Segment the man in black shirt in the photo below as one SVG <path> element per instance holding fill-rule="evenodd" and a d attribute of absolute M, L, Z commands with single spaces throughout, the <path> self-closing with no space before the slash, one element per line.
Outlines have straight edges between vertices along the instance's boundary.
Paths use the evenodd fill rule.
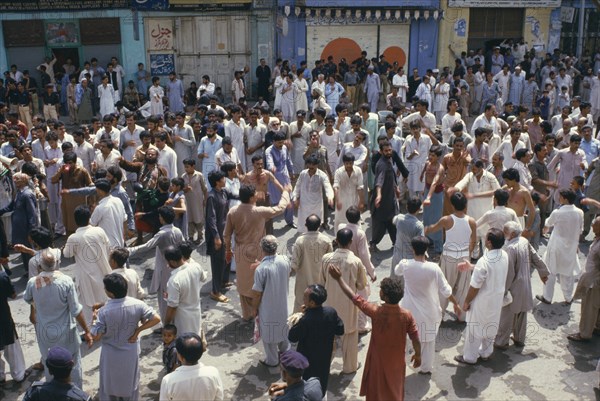
<path fill-rule="evenodd" d="M 49 350 L 46 360 L 46 364 L 50 373 L 53 377 L 53 380 L 46 382 L 34 382 L 32 386 L 28 389 L 23 401 L 29 401 L 57 400 L 72 401 L 90 401 L 91 397 L 78 387 L 71 383 L 71 371 L 74 365 L 73 357 L 69 351 L 61 347 L 56 346 Z"/>
<path fill-rule="evenodd" d="M 384 141 L 379 146 L 382 156 L 377 163 L 375 174 L 375 190 L 372 197 L 371 204 L 372 226 L 372 237 L 370 245 L 372 251 L 377 251 L 376 245 L 381 241 L 387 230 L 390 238 L 393 245 L 396 239 L 396 228 L 392 221 L 394 216 L 398 213 L 398 203 L 397 198 L 399 194 L 399 190 L 396 175 L 393 170 L 392 159 L 393 152 L 390 142 Z"/>
<path fill-rule="evenodd" d="M 23 82 L 19 82 L 17 85 L 17 92 L 15 98 L 17 102 L 19 115 L 20 120 L 24 122 L 30 130 L 33 126 L 32 121 L 31 98 L 30 94 L 25 89 Z"/>
<path fill-rule="evenodd" d="M 25 87 L 25 90 L 30 94 L 32 103 L 32 110 L 34 115 L 38 113 L 39 111 L 38 87 L 36 80 L 30 76 L 29 70 L 23 70 L 23 79 L 22 81 Z"/>
<path fill-rule="evenodd" d="M 58 108 L 60 104 L 60 97 L 58 93 L 54 91 L 54 87 L 52 83 L 47 83 L 45 89 L 46 90 L 42 93 L 43 111 L 44 118 L 47 120 L 51 118 L 54 119 L 58 119 Z"/>

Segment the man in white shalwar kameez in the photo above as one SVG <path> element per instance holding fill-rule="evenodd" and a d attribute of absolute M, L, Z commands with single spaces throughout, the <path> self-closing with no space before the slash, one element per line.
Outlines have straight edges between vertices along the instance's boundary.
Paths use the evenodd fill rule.
<path fill-rule="evenodd" d="M 585 153 L 580 147 L 582 139 L 580 135 L 574 134 L 569 138 L 569 147 L 558 151 L 557 153 L 547 166 L 549 171 L 555 171 L 556 167 L 559 166 L 559 171 L 557 176 L 558 188 L 569 188 L 573 177 L 575 176 L 582 175 L 582 171 L 587 170 L 588 165 Z M 559 204 L 559 191 L 555 191 L 554 198 L 555 202 Z"/>
<path fill-rule="evenodd" d="M 468 214 L 477 221 L 487 212 L 493 208 L 493 192 L 501 188 L 498 181 L 493 174 L 485 170 L 483 160 L 474 160 L 471 166 L 471 172 L 467 173 L 455 186 L 456 189 L 463 192 L 469 200 L 468 205 Z M 478 232 L 477 244 L 474 251 L 474 257 L 478 257 L 479 253 L 479 244 L 482 238 L 481 232 Z"/>
<path fill-rule="evenodd" d="M 207 274 L 197 263 L 186 263 L 183 258 L 181 250 L 177 247 L 172 245 L 166 248 L 164 255 L 168 265 L 171 270 L 171 274 L 167 284 L 167 312 L 164 324 L 174 324 L 179 332 L 183 333 L 190 332 L 201 335 L 202 328 L 201 307 L 200 288 L 202 284 L 207 278 Z"/>
<path fill-rule="evenodd" d="M 487 231 L 492 228 L 503 230 L 504 224 L 510 221 L 516 222 L 520 224 L 518 217 L 513 209 L 507 208 L 506 205 L 508 202 L 510 195 L 508 191 L 503 189 L 497 189 L 494 193 L 494 209 L 488 211 L 476 221 L 478 236 L 484 236 Z"/>
<path fill-rule="evenodd" d="M 335 171 L 334 178 L 333 188 L 335 196 L 335 204 L 334 233 L 339 229 L 339 225 L 347 222 L 346 213 L 347 209 L 352 206 L 358 207 L 360 211 L 364 209 L 364 193 L 363 176 L 361 168 L 354 165 L 355 158 L 353 154 L 349 153 L 342 156 L 343 166 L 341 166 Z"/>
<path fill-rule="evenodd" d="M 228 123 L 224 124 L 224 133 L 225 137 L 230 137 L 232 142 L 233 147 L 237 150 L 241 165 L 245 168 L 247 166 L 245 149 L 246 149 L 244 141 L 246 124 L 242 116 L 241 108 L 236 105 L 232 106 L 230 111 L 231 119 Z"/>
<path fill-rule="evenodd" d="M 298 209 L 298 222 L 304 222 L 308 216 L 315 213 L 323 221 L 324 212 L 323 207 L 323 189 L 329 205 L 333 206 L 334 193 L 326 173 L 318 169 L 318 160 L 312 156 L 306 159 L 305 164 L 307 168 L 300 173 L 293 192 L 293 198 Z M 301 225 L 297 228 L 299 233 L 306 233 L 306 227 Z"/>
<path fill-rule="evenodd" d="M 139 246 L 128 248 L 131 257 L 137 252 L 143 251 L 155 248 L 155 266 L 151 284 L 149 290 L 150 293 L 158 293 L 157 299 L 161 318 L 164 322 L 167 310 L 167 302 L 162 293 L 167 290 L 167 284 L 170 277 L 170 270 L 164 257 L 164 251 L 170 245 L 177 245 L 185 240 L 180 229 L 172 225 L 175 218 L 175 213 L 172 207 L 168 206 L 163 206 L 158 210 L 161 227 L 158 233 L 146 243 Z"/>
<path fill-rule="evenodd" d="M 114 196 L 110 195 L 111 185 L 109 181 L 105 179 L 98 179 L 95 184 L 97 195 L 100 199 L 93 211 L 90 220 L 90 225 L 102 228 L 108 237 L 111 248 L 124 246 L 124 225 L 123 223 L 127 221 L 127 217 L 123 203 L 120 199 Z"/>
<path fill-rule="evenodd" d="M 102 84 L 98 86 L 97 91 L 100 104 L 100 113 L 102 117 L 115 112 L 115 91 L 112 85 L 108 83 L 108 78 L 106 75 L 102 80 Z"/>
<path fill-rule="evenodd" d="M 102 228 L 89 225 L 91 214 L 89 208 L 85 205 L 79 205 L 74 212 L 75 221 L 78 227 L 75 233 L 68 237 L 63 253 L 65 258 L 75 258 L 77 269 L 75 269 L 75 282 L 79 299 L 83 307 L 82 313 L 87 323 L 91 325 L 92 317 L 92 308 L 94 304 L 106 302 L 107 297 L 104 291 L 103 280 L 104 276 L 111 273 L 109 262 L 110 243 L 108 237 Z"/>
<path fill-rule="evenodd" d="M 427 161 L 430 149 L 432 145 L 432 141 L 429 136 L 422 134 L 422 129 L 428 128 L 422 128 L 422 124 L 418 121 L 410 122 L 410 130 L 411 134 L 406 139 L 404 146 L 404 160 L 406 160 L 406 166 L 410 173 L 407 184 L 410 197 L 417 196 L 421 197 L 425 188 L 425 183 L 419 179 L 422 171 Z"/>
<path fill-rule="evenodd" d="M 404 296 L 401 301 L 400 306 L 410 311 L 415 319 L 418 328 L 421 345 L 421 364 L 419 373 L 426 374 L 431 374 L 435 355 L 435 342 L 438 330 L 443 316 L 440 301 L 440 297 L 446 298 L 458 307 L 458 302 L 452 294 L 452 289 L 438 265 L 432 262 L 428 262 L 425 253 L 430 243 L 429 239 L 423 236 L 419 236 L 412 239 L 411 244 L 414 254 L 414 259 L 402 260 L 395 268 L 395 276 L 404 276 Z"/>
<path fill-rule="evenodd" d="M 504 298 L 506 279 L 508 271 L 508 254 L 502 250 L 505 240 L 503 231 L 496 229 L 490 229 L 486 235 L 485 242 L 486 250 L 475 266 L 471 278 L 469 290 L 462 309 L 466 310 L 466 329 L 464 333 L 464 345 L 463 354 L 455 357 L 458 362 L 470 364 L 476 363 L 480 356 L 484 361 L 492 355 L 494 342 L 497 332 Z M 464 266 L 473 267 L 470 263 L 464 262 Z"/>
<path fill-rule="evenodd" d="M 167 173 L 167 176 L 170 180 L 177 177 L 177 155 L 173 149 L 167 145 L 166 141 L 167 137 L 166 132 L 158 132 L 154 137 L 155 141 L 155 145 L 158 150 L 158 165 L 164 167 Z"/>
<path fill-rule="evenodd" d="M 551 274 L 544 286 L 543 296 L 540 300 L 545 303 L 551 303 L 553 298 L 555 284 L 558 277 L 566 304 L 572 303 L 575 276 L 579 276 L 581 271 L 578 254 L 579 237 L 583 230 L 583 221 L 584 215 L 583 211 L 574 205 L 576 198 L 575 192 L 570 189 L 560 189 L 559 196 L 560 208 L 553 211 L 545 222 L 546 233 L 550 227 L 554 227 L 548 241 L 546 252 L 544 256 L 544 261 Z"/>

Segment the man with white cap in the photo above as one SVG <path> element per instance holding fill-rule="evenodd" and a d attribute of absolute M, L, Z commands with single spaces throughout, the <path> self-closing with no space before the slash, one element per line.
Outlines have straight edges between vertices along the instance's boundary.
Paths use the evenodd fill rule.
<path fill-rule="evenodd" d="M 516 105 L 522 104 L 522 97 L 525 81 L 525 74 L 521 72 L 521 66 L 516 66 L 513 74 L 510 75 L 509 84 L 509 88 L 508 101 Z"/>
<path fill-rule="evenodd" d="M 324 92 L 318 87 L 313 87 L 312 90 L 312 96 L 313 100 L 312 107 L 312 112 L 314 113 L 317 108 L 322 108 L 326 111 L 326 115 L 330 115 L 332 111 L 332 107 L 327 104 L 326 99 L 323 95 Z"/>

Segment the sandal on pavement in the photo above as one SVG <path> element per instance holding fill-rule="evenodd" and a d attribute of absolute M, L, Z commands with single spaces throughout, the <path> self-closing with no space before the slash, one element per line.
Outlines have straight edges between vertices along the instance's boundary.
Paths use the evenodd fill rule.
<path fill-rule="evenodd" d="M 574 334 L 568 335 L 567 338 L 568 339 L 572 341 L 579 342 L 588 342 L 590 339 L 585 338 L 581 337 L 580 333 L 576 333 Z"/>
<path fill-rule="evenodd" d="M 279 366 L 277 365 L 273 365 L 267 364 L 265 360 L 259 360 L 259 363 L 267 367 L 268 368 L 276 368 Z"/>
<path fill-rule="evenodd" d="M 518 341 L 513 337 L 515 336 L 511 336 L 510 338 L 513 342 L 515 346 L 520 347 L 524 347 L 526 343 Z"/>
<path fill-rule="evenodd" d="M 464 359 L 462 355 L 458 355 L 454 357 L 454 360 L 460 363 L 470 365 L 474 365 L 477 363 L 469 362 L 465 360 Z"/>
<path fill-rule="evenodd" d="M 227 297 L 222 294 L 217 295 L 212 293 L 210 294 L 210 298 L 218 302 L 221 302 L 226 303 L 230 300 Z"/>
<path fill-rule="evenodd" d="M 535 298 L 541 302 L 545 304 L 551 304 L 551 302 L 547 300 L 542 296 L 537 294 Z"/>

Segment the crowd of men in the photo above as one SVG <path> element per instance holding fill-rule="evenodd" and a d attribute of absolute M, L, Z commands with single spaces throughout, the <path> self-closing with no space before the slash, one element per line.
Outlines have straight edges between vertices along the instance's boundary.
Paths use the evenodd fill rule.
<path fill-rule="evenodd" d="M 264 367 L 282 367 L 284 382 L 272 384 L 269 391 L 276 400 L 322 399 L 326 394 L 336 336 L 343 355 L 343 374 L 357 371 L 359 335 L 372 332 L 360 393 L 370 400 L 404 399 L 406 335 L 411 341 L 413 366 L 424 376 L 434 373 L 435 339 L 444 313 L 466 323 L 463 352 L 454 358 L 461 364 L 477 364 L 510 347 L 525 347 L 527 318 L 536 301 L 551 305 L 557 280 L 567 305 L 582 298 L 580 330 L 567 338 L 575 342 L 589 341 L 600 329 L 600 175 L 595 167 L 600 166 L 600 76 L 590 74 L 591 60 L 577 60 L 557 52 L 541 57 L 520 44 L 504 43 L 487 56 L 480 51 L 458 56 L 453 67 L 405 77 L 402 65 L 389 64 L 383 56 L 369 60 L 366 52 L 352 62 L 317 61 L 312 71 L 278 60 L 272 72 L 263 59 L 256 70 L 259 100 L 252 108 L 246 102 L 245 70 L 236 72 L 231 89 L 232 103 L 222 103 L 207 75 L 200 87 L 185 90 L 173 71 L 165 89 L 154 76 L 151 86 L 139 86 L 150 79 L 143 68 L 122 92 L 123 72 L 115 58 L 105 70 L 90 62 L 80 71 L 67 64 L 55 77 L 46 77 L 54 62 L 40 69 L 47 95 L 42 97 L 43 115 L 35 113 L 27 75 L 12 67 L 6 77 L 8 107 L 0 117 L 0 255 L 5 271 L 1 273 L 0 351 L 9 363 L 12 379 L 21 382 L 28 374 L 7 301 L 16 296 L 7 259 L 11 251 L 19 253 L 29 279 L 22 299 L 29 303 L 41 358 L 34 368 L 45 371 L 46 383 L 33 385 L 24 399 L 36 400 L 61 391 L 83 400 L 80 343 L 101 342 L 99 399 L 139 399 L 139 334 L 153 327 L 163 334 L 165 375 L 162 381 L 160 399 L 223 399 L 223 388 L 218 369 L 198 362 L 209 343 L 202 328 L 200 287 L 208 272 L 190 256 L 203 241 L 210 260 L 212 301 L 230 303 L 226 294 L 234 286 L 239 294 L 241 320 L 256 325 L 255 339 L 264 345 Z M 370 282 L 385 274 L 370 259 L 387 233 L 394 245 L 391 273 L 381 281 L 381 306 L 368 303 Z M 130 256 L 155 249 L 154 274 L 146 292 L 128 261 Z M 299 234 L 288 258 L 273 233 L 273 221 L 279 215 Z M 58 78 L 66 76 L 71 81 L 66 109 L 72 129 L 59 120 Z M 578 248 L 592 230 L 594 235 L 584 267 L 580 266 Z M 61 258 L 75 258 L 75 280 L 59 271 Z M 544 284 L 543 294 L 532 294 L 530 269 L 535 269 Z M 288 304 L 289 275 L 296 274 L 293 306 Z M 158 313 L 143 301 L 146 293 L 157 294 Z M 544 255 L 537 254 L 544 236 L 548 242 Z M 52 244 L 63 235 L 67 241 L 61 249 Z M 44 327 L 60 327 L 51 336 Z"/>

